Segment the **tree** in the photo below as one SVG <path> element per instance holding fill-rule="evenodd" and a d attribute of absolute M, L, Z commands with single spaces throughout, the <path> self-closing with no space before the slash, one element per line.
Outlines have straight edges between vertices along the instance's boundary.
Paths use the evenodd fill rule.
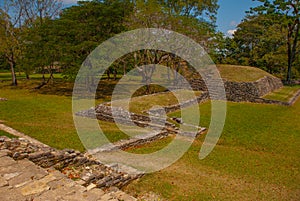
<path fill-rule="evenodd" d="M 179 0 L 172 1 L 164 0 L 150 0 L 146 1 L 142 0 L 136 0 L 134 5 L 134 10 L 127 20 L 126 24 L 129 29 L 144 28 L 162 28 L 172 30 L 183 34 L 188 36 L 192 38 L 203 45 L 204 47 L 208 47 L 208 42 L 210 38 L 212 38 L 215 32 L 215 16 L 217 12 L 218 7 L 217 0 L 210 0 L 206 1 L 200 0 L 185 1 Z"/>
<path fill-rule="evenodd" d="M 23 11 L 23 25 L 26 29 L 22 33 L 22 38 L 24 42 L 23 47 L 23 55 L 21 61 L 22 65 L 21 68 L 25 73 L 28 80 L 29 78 L 29 74 L 33 71 L 40 68 L 43 69 L 46 67 L 51 68 L 53 61 L 48 61 L 56 58 L 51 52 L 49 45 L 46 44 L 45 41 L 41 40 L 42 36 L 40 35 L 47 35 L 49 30 L 46 29 L 44 25 L 45 23 L 57 18 L 61 10 L 62 6 L 61 0 L 22 0 L 19 4 Z M 55 41 L 50 36 L 47 41 Z M 46 82 L 43 74 L 43 84 L 47 83 Z M 44 73 L 44 70 L 41 71 Z"/>
<path fill-rule="evenodd" d="M 288 67 L 286 79 L 287 82 L 290 83 L 292 76 L 292 67 L 296 59 L 298 42 L 300 21 L 299 16 L 300 18 L 300 4 L 299 0 L 255 0 L 263 3 L 263 5 L 251 9 L 250 14 L 266 14 L 275 16 L 279 16 L 285 24 L 286 29 L 287 49 L 287 54 L 288 58 L 287 59 Z"/>
<path fill-rule="evenodd" d="M 193 39 L 199 43 L 208 51 L 210 50 L 210 43 L 215 42 L 211 39 L 215 36 L 215 15 L 218 9 L 217 0 L 211 0 L 207 1 L 199 0 L 186 1 L 178 0 L 173 1 L 163 0 L 165 1 L 157 0 L 150 0 L 146 1 L 142 0 L 136 0 L 134 3 L 134 12 L 127 18 L 126 23 L 127 29 L 146 28 L 162 28 L 178 32 L 187 36 Z M 135 52 L 133 61 L 136 68 L 140 65 L 165 63 L 166 64 L 177 72 L 184 67 L 180 65 L 185 62 L 181 60 L 174 55 L 165 52 L 150 50 L 143 50 Z M 148 65 L 138 69 L 144 81 L 147 85 L 151 82 L 151 77 L 155 70 L 154 66 Z"/>
<path fill-rule="evenodd" d="M 37 25 L 36 21 L 39 20 L 41 26 L 44 19 L 49 18 L 53 18 L 57 15 L 62 4 L 60 0 L 6 0 L 0 9 L 0 22 L 2 35 L 1 39 L 2 45 L 1 51 L 4 56 L 9 64 L 11 69 L 12 79 L 12 85 L 17 85 L 17 79 L 15 75 L 15 68 L 18 61 L 23 57 L 25 44 L 31 42 L 25 40 L 24 35 L 28 33 L 28 29 L 34 27 L 32 26 Z"/>
<path fill-rule="evenodd" d="M 79 69 L 82 63 L 91 52 L 102 42 L 119 33 L 126 30 L 123 22 L 125 17 L 132 10 L 131 4 L 126 1 L 100 1 L 82 2 L 84 1 L 78 3 L 78 5 L 64 9 L 60 16 L 60 18 L 53 21 L 51 28 L 49 26 L 50 33 L 54 34 L 57 38 L 57 51 L 62 53 L 59 61 L 60 65 L 63 69 L 63 73 L 66 78 L 73 80 L 76 76 Z M 44 40 L 47 40 L 48 35 L 44 35 Z"/>
<path fill-rule="evenodd" d="M 16 63 L 18 58 L 20 54 L 20 42 L 18 37 L 19 31 L 19 29 L 15 27 L 17 22 L 18 22 L 18 18 L 16 19 L 12 19 L 8 14 L 8 5 L 6 5 L 5 10 L 5 11 L 1 9 L 0 12 L 0 41 L 1 43 L 0 52 L 4 57 L 8 63 L 10 67 L 12 79 L 12 85 L 15 86 L 18 84 L 17 79 L 15 72 Z M 19 16 L 21 15 L 19 12 Z"/>
<path fill-rule="evenodd" d="M 245 18 L 242 23 L 238 25 L 237 31 L 235 32 L 233 40 L 237 45 L 235 52 L 235 59 L 237 60 L 238 64 L 255 66 L 263 69 L 271 73 L 279 73 L 281 67 L 286 65 L 285 61 L 287 60 L 286 53 L 282 51 L 286 43 L 284 28 L 281 18 L 277 16 L 266 14 L 260 14 L 254 16 L 250 15 Z M 281 62 L 275 62 L 276 58 L 280 58 Z"/>

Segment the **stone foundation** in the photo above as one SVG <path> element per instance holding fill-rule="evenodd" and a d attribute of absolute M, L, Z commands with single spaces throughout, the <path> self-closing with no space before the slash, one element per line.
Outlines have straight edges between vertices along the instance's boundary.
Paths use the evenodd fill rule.
<path fill-rule="evenodd" d="M 123 172 L 116 168 L 105 165 L 89 156 L 87 156 L 77 151 L 70 149 L 61 150 L 57 150 L 53 148 L 32 143 L 27 140 L 21 138 L 19 139 L 10 139 L 6 137 L 0 137 L 0 150 L 9 150 L 8 155 L 16 160 L 28 159 L 39 166 L 44 168 L 48 168 L 52 167 L 60 171 L 65 174 L 70 178 L 75 180 L 82 185 L 85 186 L 95 185 L 95 187 L 99 188 L 106 189 L 113 186 L 119 188 L 140 177 L 144 174 L 140 173 L 131 173 Z"/>
<path fill-rule="evenodd" d="M 235 82 L 224 80 L 223 80 L 226 93 L 226 97 L 228 101 L 241 102 L 241 101 L 256 102 L 257 99 L 265 95 L 282 87 L 283 85 L 280 79 L 272 76 L 266 76 L 254 82 Z M 207 92 L 207 88 L 202 84 L 206 84 L 200 79 L 196 79 L 191 81 L 192 86 L 194 90 L 201 90 L 205 89 Z"/>

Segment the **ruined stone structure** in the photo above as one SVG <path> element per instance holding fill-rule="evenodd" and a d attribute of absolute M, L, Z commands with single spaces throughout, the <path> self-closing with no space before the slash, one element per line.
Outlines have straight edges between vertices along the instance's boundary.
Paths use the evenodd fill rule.
<path fill-rule="evenodd" d="M 58 150 L 47 146 L 43 146 L 39 144 L 33 143 L 25 139 L 11 139 L 4 137 L 0 137 L 0 150 L 7 150 L 7 155 L 18 161 L 19 160 L 27 159 L 31 161 L 39 166 L 43 168 L 54 168 L 66 174 L 69 178 L 78 180 L 77 182 L 86 187 L 91 185 L 91 184 L 98 188 L 106 189 L 113 186 L 116 187 L 121 187 L 127 184 L 131 181 L 136 179 L 142 176 L 144 174 L 136 172 L 132 173 L 124 172 L 117 166 L 109 166 L 105 165 L 89 156 L 83 154 L 78 151 L 72 150 L 73 149 Z"/>
<path fill-rule="evenodd" d="M 283 85 L 280 79 L 270 75 L 271 76 L 266 76 L 254 82 L 236 82 L 225 80 L 226 79 L 223 80 L 226 93 L 226 97 L 228 101 L 240 102 L 243 101 L 256 102 L 257 99 L 269 93 L 282 87 Z M 205 83 L 202 79 L 196 78 L 198 79 L 191 80 L 191 85 L 194 90 L 203 90 L 207 91 L 207 86 L 206 88 Z"/>

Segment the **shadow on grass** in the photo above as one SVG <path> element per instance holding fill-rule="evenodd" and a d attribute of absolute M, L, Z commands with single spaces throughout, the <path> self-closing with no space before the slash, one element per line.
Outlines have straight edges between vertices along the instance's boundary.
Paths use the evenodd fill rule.
<path fill-rule="evenodd" d="M 54 74 L 54 80 L 49 82 L 48 84 L 43 87 L 39 89 L 35 89 L 35 87 L 41 84 L 43 80 L 41 74 L 36 74 L 29 79 L 30 80 L 26 79 L 25 75 L 21 74 L 17 74 L 18 86 L 11 86 L 11 78 L 10 73 L 0 73 L 0 88 L 15 90 L 27 90 L 33 93 L 48 95 L 54 95 L 72 97 L 74 82 L 65 79 L 59 74 Z M 99 99 L 109 101 L 115 86 L 118 81 L 116 80 L 108 80 L 104 79 L 99 82 L 97 89 L 96 95 L 96 99 Z M 45 74 L 46 79 L 49 78 Z"/>

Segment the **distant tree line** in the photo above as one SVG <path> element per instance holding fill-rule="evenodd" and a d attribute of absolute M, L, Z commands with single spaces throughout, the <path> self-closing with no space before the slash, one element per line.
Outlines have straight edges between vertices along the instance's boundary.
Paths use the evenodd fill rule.
<path fill-rule="evenodd" d="M 175 31 L 186 35 L 202 45 L 216 63 L 234 64 L 256 66 L 276 75 L 289 81 L 300 76 L 299 37 L 299 0 L 257 0 L 263 4 L 248 11 L 244 20 L 238 26 L 233 38 L 226 37 L 222 34 L 216 31 L 216 16 L 219 5 L 217 0 L 107 0 L 79 1 L 77 5 L 63 9 L 61 0 L 6 0 L 0 8 L 0 69 L 10 70 L 12 74 L 12 84 L 17 86 L 16 70 L 24 72 L 29 80 L 33 72 L 50 73 L 50 79 L 54 78 L 52 74 L 58 67 L 66 79 L 73 80 L 86 57 L 102 42 L 119 33 L 138 28 L 163 28 Z M 141 50 L 118 59 L 106 72 L 107 76 L 115 79 L 117 74 L 122 74 L 142 64 L 159 63 L 172 66 L 177 72 L 182 61 L 174 55 L 159 51 Z M 147 80 L 151 74 L 151 69 L 141 69 L 142 79 Z M 43 75 L 43 82 L 39 87 L 43 86 L 49 82 Z"/>
<path fill-rule="evenodd" d="M 206 44 L 212 43 L 210 40 L 216 32 L 215 27 L 216 14 L 218 9 L 217 0 L 168 1 L 154 0 L 107 0 L 79 1 L 77 5 L 63 9 L 60 0 L 7 0 L 1 10 L 0 17 L 1 28 L 0 29 L 0 38 L 1 42 L 0 53 L 1 57 L 9 64 L 12 74 L 13 85 L 17 85 L 15 73 L 16 69 L 25 73 L 28 79 L 33 72 L 45 72 L 46 69 L 52 74 L 54 66 L 59 66 L 62 70 L 63 75 L 68 79 L 74 79 L 84 59 L 102 42 L 119 33 L 138 28 L 146 28 L 151 27 L 171 29 L 187 35 L 199 42 Z M 124 68 L 131 68 L 136 66 L 129 60 L 124 65 L 124 59 L 123 62 L 117 61 L 122 67 L 114 65 L 108 71 L 108 75 L 123 72 Z M 142 51 L 137 54 L 145 54 Z M 146 58 L 139 55 L 139 58 Z M 48 82 L 44 79 L 44 84 Z"/>

